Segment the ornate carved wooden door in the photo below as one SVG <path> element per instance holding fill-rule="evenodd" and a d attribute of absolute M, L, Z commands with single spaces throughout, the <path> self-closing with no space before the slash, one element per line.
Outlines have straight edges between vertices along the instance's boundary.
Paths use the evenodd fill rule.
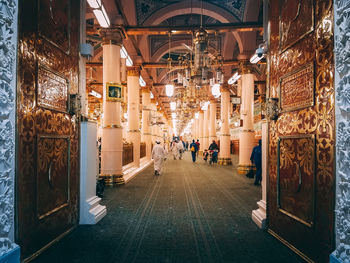
<path fill-rule="evenodd" d="M 271 54 L 269 79 L 270 85 L 269 93 L 270 97 L 278 97 L 280 113 L 278 119 L 269 123 L 269 179 L 268 208 L 269 232 L 279 238 L 307 260 L 311 259 L 317 262 L 328 262 L 328 258 L 333 249 L 334 199 L 334 113 L 333 58 L 333 10 L 332 1 L 322 0 L 318 1 L 272 0 L 270 4 L 270 22 L 271 26 L 270 47 Z"/>
<path fill-rule="evenodd" d="M 78 155 L 78 128 L 75 115 L 69 114 L 69 98 L 71 93 L 76 93 L 78 89 L 78 41 L 80 5 L 80 1 L 66 0 L 20 0 L 20 13 L 18 79 L 18 115 L 17 195 L 17 242 L 21 245 L 22 258 L 26 258 L 43 248 L 72 228 L 78 221 L 79 160 Z"/>

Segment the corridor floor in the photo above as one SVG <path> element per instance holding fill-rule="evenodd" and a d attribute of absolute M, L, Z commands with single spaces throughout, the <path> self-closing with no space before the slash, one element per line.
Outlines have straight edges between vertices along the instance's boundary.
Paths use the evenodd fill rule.
<path fill-rule="evenodd" d="M 261 198 L 261 188 L 253 185 L 253 180 L 235 173 L 235 166 L 224 167 L 216 165 L 210 166 L 201 160 L 193 164 L 190 160 L 190 153 L 186 152 L 184 160 L 167 160 L 161 176 L 153 176 L 153 166 L 148 168 L 129 183 L 120 187 L 106 190 L 103 204 L 107 206 L 108 215 L 96 225 L 90 226 L 80 226 L 33 261 L 34 263 L 75 262 L 93 263 L 136 262 L 252 262 L 303 262 L 300 258 L 266 232 L 259 229 L 251 219 L 251 211 L 257 208 L 256 202 Z"/>

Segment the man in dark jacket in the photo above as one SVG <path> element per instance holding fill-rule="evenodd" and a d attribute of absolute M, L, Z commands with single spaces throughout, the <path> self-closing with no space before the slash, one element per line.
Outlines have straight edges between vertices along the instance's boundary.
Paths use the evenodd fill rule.
<path fill-rule="evenodd" d="M 261 144 L 261 140 L 259 140 L 259 145 L 254 147 L 252 152 L 250 160 L 255 164 L 256 168 L 256 173 L 254 185 L 258 185 L 261 183 L 262 177 L 262 153 Z"/>
<path fill-rule="evenodd" d="M 195 162 L 196 160 L 196 155 L 198 151 L 198 148 L 196 142 L 195 144 L 195 140 L 194 139 L 190 145 L 190 149 L 192 157 L 192 161 Z"/>

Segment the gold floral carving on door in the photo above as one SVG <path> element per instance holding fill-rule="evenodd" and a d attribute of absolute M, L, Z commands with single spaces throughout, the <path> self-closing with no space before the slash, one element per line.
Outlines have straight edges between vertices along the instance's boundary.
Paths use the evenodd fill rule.
<path fill-rule="evenodd" d="M 289 136 L 279 137 L 278 141 L 277 150 L 278 157 L 277 162 L 277 206 L 281 212 L 302 223 L 312 228 L 314 221 L 315 187 L 315 139 L 313 135 L 301 135 L 299 136 Z"/>
<path fill-rule="evenodd" d="M 335 146 L 334 99 L 333 9 L 332 1 L 323 0 L 315 1 L 286 1 L 293 4 L 299 5 L 304 14 L 298 16 L 294 22 L 293 17 L 287 15 L 280 21 L 282 14 L 288 11 L 285 1 L 279 0 L 271 0 L 269 20 L 271 27 L 269 51 L 269 86 L 268 91 L 269 97 L 280 98 L 281 81 L 285 77 L 297 73 L 313 64 L 314 69 L 313 75 L 314 102 L 295 105 L 290 104 L 281 111 L 277 120 L 269 122 L 268 191 L 268 231 L 288 245 L 305 259 L 317 262 L 328 262 L 330 253 L 334 250 L 334 168 L 335 164 L 334 155 Z M 289 32 L 284 39 L 279 38 L 288 28 Z M 301 88 L 287 85 L 283 88 Z M 285 23 L 286 28 L 281 28 L 281 23 Z M 301 22 L 305 27 L 297 27 Z M 304 81 L 297 80 L 298 85 Z"/>
<path fill-rule="evenodd" d="M 37 189 L 36 187 L 37 195 L 37 215 L 40 220 L 48 216 L 69 205 L 70 193 L 69 189 L 70 181 L 70 173 L 69 169 L 70 159 L 70 140 L 68 136 L 49 136 L 39 135 L 37 142 L 37 168 Z M 51 202 L 47 202 L 47 200 L 51 200 Z"/>
<path fill-rule="evenodd" d="M 62 0 L 19 0 L 19 12 L 18 75 L 17 133 L 18 138 L 17 173 L 17 216 L 16 241 L 21 247 L 21 259 L 29 258 L 36 253 L 71 230 L 78 222 L 79 166 L 79 129 L 77 117 L 69 113 L 69 103 L 70 94 L 76 93 L 78 89 L 78 71 L 79 51 L 80 1 Z"/>

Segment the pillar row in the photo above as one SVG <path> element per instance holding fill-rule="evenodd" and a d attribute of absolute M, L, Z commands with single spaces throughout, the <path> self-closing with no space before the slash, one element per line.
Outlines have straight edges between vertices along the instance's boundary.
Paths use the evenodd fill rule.
<path fill-rule="evenodd" d="M 102 130 L 101 153 L 101 175 L 105 180 L 107 185 L 123 184 L 124 182 L 122 171 L 122 158 L 123 146 L 122 135 L 123 129 L 121 125 L 121 102 L 110 97 L 107 88 L 110 84 L 121 86 L 120 71 L 120 50 L 124 36 L 123 31 L 119 28 L 109 28 L 100 31 L 103 41 L 102 45 L 103 49 L 103 123 Z"/>
<path fill-rule="evenodd" d="M 148 87 L 142 88 L 141 93 L 142 91 L 142 126 L 141 141 L 146 143 L 146 157 L 147 159 L 151 159 L 151 150 L 152 138 L 150 123 L 151 100 L 150 97 L 150 89 Z"/>
<path fill-rule="evenodd" d="M 214 139 L 215 141 L 217 140 L 216 133 L 216 101 L 211 99 L 209 108 L 210 114 L 209 132 L 209 138 L 210 144 Z"/>
<path fill-rule="evenodd" d="M 128 67 L 127 74 L 128 98 L 128 132 L 127 136 L 128 140 L 133 143 L 133 165 L 139 168 L 140 164 L 140 148 L 141 136 L 139 126 L 140 91 L 139 80 L 140 72 L 140 68 L 136 66 L 132 67 Z"/>
<path fill-rule="evenodd" d="M 254 139 L 255 135 L 253 123 L 254 123 L 253 115 L 254 105 L 254 75 L 249 67 L 244 67 L 242 70 L 241 84 L 242 86 L 242 95 L 241 114 L 241 118 L 243 121 L 243 126 L 240 130 L 239 157 L 238 173 L 245 174 L 249 171 L 252 166 L 250 159 L 251 153 L 254 146 Z"/>
<path fill-rule="evenodd" d="M 205 112 L 201 111 L 199 113 L 199 119 L 198 132 L 200 147 L 199 152 L 202 153 L 204 149 L 203 146 L 204 148 L 203 141 L 204 141 L 203 138 L 203 131 L 204 117 L 204 113 Z"/>
<path fill-rule="evenodd" d="M 228 89 L 222 87 L 221 90 L 221 122 L 220 143 L 220 152 L 219 157 L 218 164 L 225 165 L 231 165 L 232 163 L 230 153 L 230 141 L 229 120 L 229 115 L 230 97 L 230 93 Z"/>
<path fill-rule="evenodd" d="M 203 150 L 206 149 L 208 149 L 210 144 L 209 143 L 209 107 L 208 109 L 204 111 L 204 115 L 203 128 Z"/>

